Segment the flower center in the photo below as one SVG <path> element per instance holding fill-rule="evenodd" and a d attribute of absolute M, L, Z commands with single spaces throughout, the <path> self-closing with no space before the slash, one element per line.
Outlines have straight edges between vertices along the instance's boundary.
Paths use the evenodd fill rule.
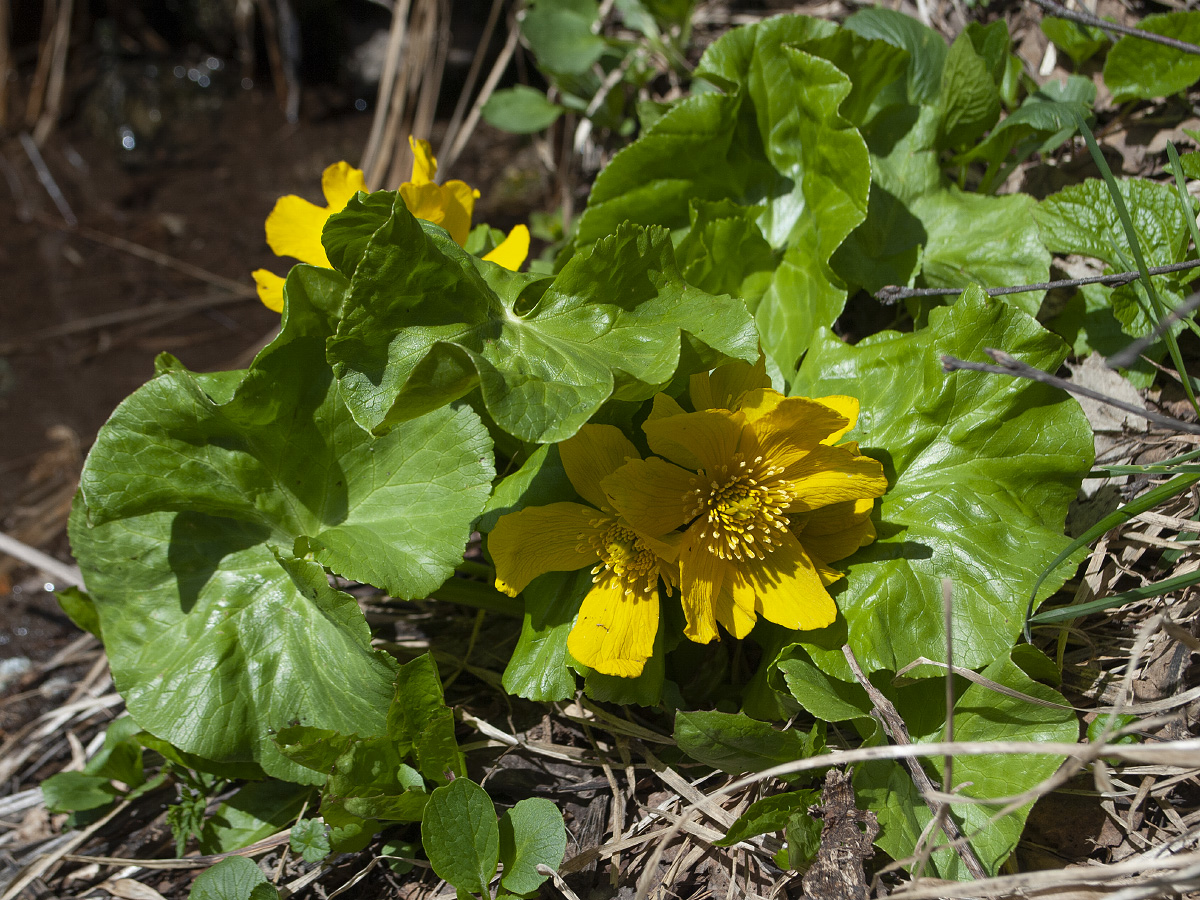
<path fill-rule="evenodd" d="M 601 561 L 592 569 L 593 583 L 597 583 L 610 572 L 624 583 L 626 596 L 637 592 L 648 593 L 656 589 L 658 574 L 655 553 L 647 548 L 632 530 L 613 521 L 604 532 L 591 536 L 591 544 Z"/>
<path fill-rule="evenodd" d="M 781 467 L 770 465 L 760 456 L 749 462 L 739 453 L 734 456 L 731 464 L 723 465 L 712 471 L 703 471 L 691 482 L 693 487 L 685 499 L 694 504 L 691 518 L 704 517 L 706 526 L 699 536 L 710 551 L 722 559 L 762 558 L 776 547 L 772 533 L 787 530 L 788 520 L 785 511 L 793 496 L 779 476 L 783 471 Z"/>

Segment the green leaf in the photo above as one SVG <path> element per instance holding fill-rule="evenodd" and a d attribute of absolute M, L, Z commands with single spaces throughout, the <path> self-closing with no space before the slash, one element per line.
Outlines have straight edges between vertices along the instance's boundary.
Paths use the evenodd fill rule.
<path fill-rule="evenodd" d="M 1109 43 L 1109 39 L 1103 29 L 1052 16 L 1043 16 L 1040 25 L 1042 31 L 1059 49 L 1066 53 L 1077 67 L 1092 57 Z"/>
<path fill-rule="evenodd" d="M 913 284 L 921 276 L 921 286 L 962 288 L 973 282 L 994 287 L 1047 281 L 1050 257 L 1041 242 L 1033 215 L 1033 201 L 1023 194 L 997 197 L 968 193 L 949 183 L 940 168 L 936 149 L 941 120 L 939 109 L 928 106 L 891 109 L 879 117 L 869 136 L 872 153 L 872 199 L 867 220 L 847 240 L 834 259 L 835 269 L 847 279 L 874 291 L 886 284 Z M 1042 292 L 1013 295 L 1008 299 L 1031 314 L 1039 309 Z M 965 242 L 961 236 L 969 231 L 973 239 Z"/>
<path fill-rule="evenodd" d="M 109 778 L 99 775 L 92 775 L 76 771 L 54 774 L 41 783 L 41 790 L 46 807 L 53 814 L 97 809 L 112 803 L 117 794 Z"/>
<path fill-rule="evenodd" d="M 562 500 L 577 500 L 577 495 L 562 466 L 556 444 L 544 444 L 535 449 L 517 471 L 503 478 L 496 486 L 478 522 L 477 528 L 484 533 L 490 533 L 501 516 L 529 506 L 545 505 Z"/>
<path fill-rule="evenodd" d="M 245 847 L 280 831 L 295 820 L 312 794 L 312 788 L 273 779 L 245 784 L 220 805 L 213 814 L 205 820 L 199 832 L 201 852 L 205 854 L 223 853 Z"/>
<path fill-rule="evenodd" d="M 1051 708 L 1002 694 L 973 682 L 955 702 L 955 740 L 967 742 L 1007 741 L 1074 742 L 1078 737 L 1078 720 L 1069 708 Z M 871 762 L 856 768 L 854 780 L 856 793 L 876 812 L 881 829 L 876 844 L 898 860 L 910 855 L 931 814 L 902 765 L 892 762 Z M 956 756 L 953 769 L 955 791 L 972 798 L 999 798 L 1021 793 L 1053 774 L 1062 762 L 1061 756 L 996 754 L 987 756 Z M 994 805 L 954 804 L 951 812 L 990 876 L 994 874 L 1016 846 L 1032 802 L 992 824 L 988 821 L 997 810 Z M 1047 702 L 1065 705 L 1064 699 L 1055 691 L 1030 680 L 1004 653 L 981 674 L 1001 686 Z M 932 861 L 938 877 L 961 880 L 970 878 L 953 849 L 933 854 Z M 913 702 L 906 702 L 904 689 L 896 695 L 897 709 L 912 727 L 916 705 L 936 709 L 923 691 L 913 695 Z M 944 722 L 931 722 L 928 729 L 911 734 L 917 744 L 944 738 Z M 929 761 L 940 779 L 941 756 Z M 935 681 L 931 685 L 939 692 L 942 686 Z"/>
<path fill-rule="evenodd" d="M 866 692 L 860 685 L 830 677 L 815 665 L 803 647 L 794 644 L 784 649 L 773 665 L 780 674 L 788 692 L 809 713 L 822 721 L 836 722 L 866 717 L 871 714 L 872 706 Z"/>
<path fill-rule="evenodd" d="M 818 336 L 792 387 L 792 393 L 817 397 L 840 393 L 858 397 L 862 406 L 856 429 L 848 435 L 882 463 L 890 485 L 877 510 L 878 539 L 847 560 L 847 578 L 832 587 L 842 617 L 825 631 L 803 633 L 803 644 L 821 670 L 847 681 L 852 679 L 840 648 L 848 640 L 864 670 L 898 670 L 919 656 L 945 659 L 941 579 L 953 582 L 956 664 L 974 669 L 1007 653 L 1021 629 L 1025 605 L 1041 572 L 1067 542 L 1062 532 L 1067 510 L 1093 458 L 1091 431 L 1076 401 L 1042 384 L 965 371 L 944 374 L 938 358 L 943 354 L 980 360 L 983 347 L 1000 348 L 1032 366 L 1054 371 L 1064 358 L 1066 347 L 1033 319 L 972 287 L 952 307 L 932 309 L 928 327 L 912 334 L 880 333 L 851 348 L 826 332 Z M 1043 598 L 1061 583 L 1065 569 L 1039 593 Z"/>
<path fill-rule="evenodd" d="M 395 667 L 389 656 L 371 648 L 369 630 L 353 597 L 330 588 L 323 565 L 345 577 L 373 583 L 400 597 L 424 596 L 452 573 L 487 494 L 493 473 L 489 437 L 471 409 L 440 409 L 374 440 L 355 425 L 323 356 L 329 322 L 310 298 L 330 282 L 313 267 L 297 267 L 289 277 L 287 313 L 282 333 L 256 360 L 223 406 L 207 394 L 214 382 L 164 358 L 160 374 L 122 403 L 100 434 L 84 468 L 70 534 L 99 614 L 117 686 L 140 725 L 184 751 L 222 763 L 255 761 L 276 777 L 311 780 L 314 775 L 283 760 L 267 734 L 295 720 L 349 734 L 380 734 Z"/>
<path fill-rule="evenodd" d="M 111 724 L 105 734 L 103 747 L 85 765 L 84 772 L 122 782 L 131 789 L 138 787 L 144 783 L 142 744 L 136 739 L 141 729 L 131 717 L 124 716 Z"/>
<path fill-rule="evenodd" d="M 421 823 L 421 839 L 432 868 L 437 875 L 460 891 L 484 895 L 498 863 L 500 838 L 496 814 L 491 800 L 483 789 L 465 778 L 458 778 L 449 784 L 436 789 L 431 795 Z"/>
<path fill-rule="evenodd" d="M 300 854 L 306 863 L 315 863 L 327 857 L 332 850 L 327 832 L 327 826 L 323 821 L 316 819 L 303 819 L 292 827 L 290 835 L 290 845 L 293 852 Z"/>
<path fill-rule="evenodd" d="M 790 819 L 798 812 L 806 813 L 809 807 L 820 802 L 820 791 L 804 790 L 773 795 L 754 802 L 730 827 L 725 837 L 715 842 L 715 846 L 728 847 L 757 835 L 780 831 L 787 827 Z"/>
<path fill-rule="evenodd" d="M 1178 93 L 1192 87 L 1200 77 L 1200 56 L 1131 36 L 1122 36 L 1112 48 L 1106 59 L 1103 73 L 1105 82 L 1117 103 L 1137 99 L 1153 99 Z M 1136 25 L 1137 29 L 1173 38 L 1192 44 L 1200 43 L 1200 12 L 1185 11 L 1147 16 Z"/>
<path fill-rule="evenodd" d="M 138 736 L 139 742 L 146 748 L 160 754 L 168 761 L 182 768 L 228 780 L 261 780 L 267 777 L 262 768 L 252 761 L 226 762 L 218 762 L 181 751 L 168 742 L 143 731 Z"/>
<path fill-rule="evenodd" d="M 321 817 L 330 828 L 329 835 L 332 853 L 356 853 L 370 844 L 373 838 L 383 827 L 379 821 L 355 816 L 336 805 L 330 805 L 329 808 L 323 808 Z"/>
<path fill-rule="evenodd" d="M 910 61 L 908 73 L 908 99 L 911 104 L 931 103 L 939 94 L 948 52 L 945 41 L 938 33 L 909 16 L 897 11 L 876 7 L 861 10 L 848 18 L 845 23 L 846 28 L 864 37 L 881 40 L 908 52 Z"/>
<path fill-rule="evenodd" d="M 103 640 L 98 614 L 91 598 L 77 587 L 68 587 L 56 591 L 55 596 L 63 610 L 75 625 L 82 630 L 86 631 Z"/>
<path fill-rule="evenodd" d="M 576 679 L 570 665 L 572 659 L 567 648 L 567 638 L 583 599 L 592 586 L 590 574 L 585 568 L 574 572 L 553 572 L 536 578 L 523 592 L 525 611 L 521 634 L 503 675 L 502 684 L 506 691 L 526 699 L 545 702 L 565 700 L 576 690 Z"/>
<path fill-rule="evenodd" d="M 858 131 L 837 111 L 852 89 L 850 79 L 832 63 L 807 49 L 837 31 L 831 23 L 798 16 L 783 16 L 729 32 L 707 49 L 695 74 L 726 92 L 697 94 L 673 106 L 599 174 L 578 227 L 577 245 L 587 247 L 625 222 L 665 225 L 681 240 L 692 227 L 691 206 L 723 202 L 742 209 L 741 219 L 753 223 L 776 256 L 773 278 L 746 289 L 744 276 L 758 270 L 757 251 L 752 270 L 737 258 L 697 267 L 695 242 L 713 244 L 714 235 L 700 235 L 686 248 L 689 266 L 709 284 L 734 284 L 756 297 L 754 311 L 765 351 L 787 370 L 804 350 L 813 327 L 831 324 L 844 306 L 846 292 L 826 261 L 865 214 L 870 170 L 865 145 Z M 749 229 L 739 226 L 718 245 L 724 251 L 732 241 L 756 243 Z M 716 271 L 727 264 L 736 268 L 731 274 Z M 698 226 L 711 229 L 701 216 Z"/>
<path fill-rule="evenodd" d="M 599 58 L 607 46 L 604 40 L 591 30 L 599 15 L 599 7 L 595 0 L 537 0 L 528 11 L 521 25 L 522 31 L 540 66 L 551 71 L 566 74 L 580 74 L 588 71 Z"/>
<path fill-rule="evenodd" d="M 277 900 L 278 893 L 255 863 L 246 857 L 232 856 L 219 862 L 199 875 L 193 883 L 188 900 Z"/>
<path fill-rule="evenodd" d="M 785 831 L 788 846 L 787 851 L 788 868 L 794 871 L 805 871 L 815 859 L 819 850 L 822 830 L 822 822 L 814 818 L 805 811 L 796 813 L 789 818 Z"/>
<path fill-rule="evenodd" d="M 335 809 L 359 818 L 392 821 L 418 821 L 428 799 L 421 775 L 438 784 L 466 771 L 454 737 L 452 712 L 444 706 L 440 679 L 431 656 L 427 653 L 400 667 L 386 718 L 386 732 L 380 736 L 363 736 L 301 726 L 284 727 L 275 737 L 282 753 L 292 761 L 330 776 L 324 791 L 323 816 Z M 412 758 L 420 768 L 420 773 L 403 761 Z"/>
<path fill-rule="evenodd" d="M 679 360 L 681 330 L 689 333 L 712 350 L 707 363 L 733 356 L 750 360 L 757 351 L 752 325 L 740 301 L 713 297 L 685 286 L 678 274 L 668 236 L 660 230 L 625 227 L 568 262 L 555 278 L 516 273 L 466 255 L 437 227 L 414 219 L 402 202 L 397 202 L 387 225 L 376 231 L 355 273 L 336 334 L 327 348 L 348 406 L 361 427 L 381 434 L 397 423 L 440 407 L 479 386 L 485 408 L 500 427 L 525 441 L 550 442 L 569 438 L 607 399 L 644 400 L 671 379 Z"/>
<path fill-rule="evenodd" d="M 777 730 L 769 724 L 752 719 L 742 713 L 730 714 L 714 711 L 681 711 L 676 714 L 674 736 L 681 750 L 697 761 L 732 774 L 761 771 L 779 764 L 809 757 L 815 753 L 818 736 L 815 730 L 806 734 L 794 729 Z M 802 777 L 810 777 L 806 772 Z"/>
<path fill-rule="evenodd" d="M 208 799 L 204 792 L 192 789 L 186 785 L 181 785 L 179 790 L 180 794 L 178 802 L 168 806 L 165 817 L 175 841 L 175 853 L 178 858 L 183 856 L 189 839 L 193 836 L 199 837 L 202 833 Z"/>
<path fill-rule="evenodd" d="M 942 74 L 940 104 L 944 110 L 943 129 L 944 147 L 961 148 L 972 143 L 998 122 L 1001 109 L 1000 97 L 996 82 L 988 70 L 987 62 L 977 52 L 969 34 L 963 31 L 951 46 L 946 58 Z"/>
<path fill-rule="evenodd" d="M 757 303 L 768 286 L 777 263 L 772 250 L 754 220 L 761 211 L 760 207 L 742 207 L 729 201 L 711 202 L 696 199 L 690 206 L 690 229 L 675 250 L 684 278 L 691 284 L 713 294 L 726 293 L 741 297 L 751 303 Z"/>
<path fill-rule="evenodd" d="M 1042 200 L 1034 214 L 1046 247 L 1054 253 L 1087 255 L 1103 261 L 1117 271 L 1126 271 L 1126 265 L 1132 265 L 1133 253 L 1106 185 L 1100 179 L 1090 179 L 1080 184 L 1070 186 Z M 1171 187 L 1142 179 L 1118 180 L 1117 187 L 1130 213 L 1146 263 L 1151 267 L 1181 262 L 1187 257 L 1190 233 L 1177 197 Z M 1149 301 L 1139 281 L 1114 289 L 1099 284 L 1082 287 L 1087 317 L 1082 324 L 1089 345 L 1098 349 L 1114 343 L 1113 316 L 1124 333 L 1137 338 L 1149 333 L 1154 326 L 1152 316 L 1148 315 Z M 1181 302 L 1186 292 L 1183 280 L 1190 276 L 1183 273 L 1156 277 L 1160 296 L 1172 308 Z M 1106 304 L 1111 305 L 1112 317 L 1103 315 Z"/>
<path fill-rule="evenodd" d="M 536 868 L 539 863 L 557 871 L 565 856 L 567 835 L 562 815 L 552 801 L 542 798 L 526 798 L 502 814 L 499 823 L 499 857 L 503 865 L 502 886 L 513 893 L 524 894 L 536 891 L 549 877 L 538 873 Z"/>
<path fill-rule="evenodd" d="M 482 117 L 492 126 L 511 133 L 521 134 L 539 132 L 549 127 L 562 115 L 563 108 L 549 100 L 543 92 L 524 85 L 516 86 L 494 92 L 481 109 Z"/>
<path fill-rule="evenodd" d="M 921 221 L 928 238 L 921 261 L 925 284 L 931 287 L 965 288 L 973 283 L 994 287 L 1045 282 L 1049 278 L 1050 255 L 1040 240 L 1034 218 L 1037 202 L 1027 195 L 1017 194 L 995 197 L 968 193 L 952 186 L 914 200 L 909 207 Z M 1005 297 L 1007 302 L 1031 315 L 1037 313 L 1044 291 L 1033 291 Z M 969 232 L 970 240 L 962 239 Z"/>

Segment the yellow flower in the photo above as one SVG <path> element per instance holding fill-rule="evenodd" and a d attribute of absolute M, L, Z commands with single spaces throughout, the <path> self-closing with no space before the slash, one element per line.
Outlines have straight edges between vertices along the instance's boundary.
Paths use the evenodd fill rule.
<path fill-rule="evenodd" d="M 327 167 L 322 176 L 322 189 L 327 205 L 323 208 L 295 195 L 288 195 L 279 199 L 265 223 L 267 243 L 276 255 L 293 257 L 310 265 L 332 268 L 320 239 L 328 217 L 343 210 L 356 192 L 366 190 L 363 172 L 342 161 Z M 442 226 L 460 247 L 465 243 L 469 233 L 474 202 L 480 193 L 457 179 L 440 185 L 432 181 L 438 168 L 429 143 L 409 137 L 414 159 L 412 180 L 401 185 L 399 191 L 408 209 L 414 216 Z M 482 258 L 514 271 L 522 265 L 528 254 L 530 237 L 525 225 L 516 225 L 503 242 Z M 252 272 L 262 303 L 276 312 L 282 312 L 284 278 L 263 268 Z"/>
<path fill-rule="evenodd" d="M 563 502 L 528 508 L 501 517 L 489 535 L 487 544 L 497 570 L 496 588 L 514 597 L 538 576 L 551 571 L 571 571 L 591 566 L 593 586 L 586 596 L 568 638 L 568 648 L 576 660 L 601 673 L 625 677 L 637 677 L 652 654 L 659 621 L 659 579 L 676 584 L 673 538 L 655 540 L 638 532 L 616 514 L 600 486 L 600 481 L 639 453 L 629 440 L 613 425 L 588 425 L 572 438 L 558 445 L 564 470 L 578 494 L 591 505 Z"/>
<path fill-rule="evenodd" d="M 660 394 L 644 427 L 651 449 L 667 459 L 632 460 L 602 482 L 607 495 L 630 527 L 655 540 L 684 527 L 679 559 L 686 637 L 702 643 L 716 639 L 718 622 L 738 639 L 750 633 L 758 615 L 791 629 L 817 629 L 833 623 L 837 608 L 825 587 L 843 575 L 827 564 L 848 555 L 875 537 L 869 518 L 874 498 L 882 495 L 888 486 L 880 463 L 860 454 L 856 443 L 834 444 L 854 426 L 859 404 L 850 397 L 788 398 L 767 387 L 761 367 L 734 364 L 692 379 L 690 394 L 696 412 L 686 412 L 671 398 Z"/>

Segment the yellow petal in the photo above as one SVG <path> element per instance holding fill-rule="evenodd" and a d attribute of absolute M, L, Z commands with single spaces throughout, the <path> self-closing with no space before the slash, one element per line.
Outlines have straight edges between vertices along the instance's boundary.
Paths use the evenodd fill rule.
<path fill-rule="evenodd" d="M 690 528 L 681 556 L 680 568 L 681 584 L 681 601 L 686 620 L 684 635 L 696 643 L 707 643 L 717 638 L 716 619 L 716 604 L 721 595 L 726 577 L 732 577 L 730 562 L 717 558 L 697 536 L 703 531 L 703 523 L 697 523 Z"/>
<path fill-rule="evenodd" d="M 309 264 L 328 268 L 332 267 L 321 243 L 321 232 L 329 216 L 329 212 L 295 195 L 286 195 L 277 201 L 265 224 L 267 243 L 276 255 L 293 257 Z"/>
<path fill-rule="evenodd" d="M 444 220 L 445 212 L 441 187 L 430 182 L 406 183 L 401 185 L 399 191 L 406 206 L 414 217 L 440 225 Z"/>
<path fill-rule="evenodd" d="M 832 408 L 807 398 L 793 397 L 780 398 L 777 392 L 759 389 L 748 392 L 743 398 L 743 411 L 752 428 L 758 444 L 758 452 L 774 465 L 784 467 L 785 473 L 834 432 L 844 432 L 847 426 L 847 418 Z M 757 415 L 755 410 L 766 410 L 765 414 Z"/>
<path fill-rule="evenodd" d="M 720 366 L 711 373 L 699 373 L 690 377 L 690 396 L 695 410 L 718 408 L 733 410 L 737 408 L 737 401 L 746 391 L 756 388 L 770 388 L 770 380 L 765 371 L 765 358 L 761 354 L 755 366 L 738 360 Z"/>
<path fill-rule="evenodd" d="M 634 458 L 601 481 L 602 488 L 611 504 L 635 531 L 659 538 L 673 531 L 690 520 L 695 514 L 696 502 L 692 494 L 699 481 L 696 475 L 658 458 L 643 460 Z"/>
<path fill-rule="evenodd" d="M 874 498 L 862 498 L 826 506 L 804 513 L 803 533 L 807 536 L 814 535 L 825 535 L 837 533 L 852 525 L 857 525 L 869 519 L 870 515 L 874 508 Z"/>
<path fill-rule="evenodd" d="M 819 398 L 815 398 L 817 402 L 836 410 L 848 420 L 847 426 L 843 429 L 830 435 L 822 443 L 833 444 L 855 427 L 860 409 L 860 404 L 858 398 L 842 395 L 832 395 Z"/>
<path fill-rule="evenodd" d="M 682 415 L 687 412 L 679 403 L 667 394 L 659 393 L 653 399 L 652 408 L 647 419 L 649 421 L 665 418 L 676 415 Z M 700 468 L 698 460 L 694 468 Z"/>
<path fill-rule="evenodd" d="M 528 257 L 530 244 L 530 235 L 527 227 L 521 223 L 514 227 L 503 241 L 483 257 L 484 260 L 492 262 L 512 271 L 518 271 Z"/>
<path fill-rule="evenodd" d="M 659 620 L 659 602 L 658 591 L 627 593 L 625 586 L 620 579 L 609 574 L 593 587 L 584 600 L 575 623 L 568 636 L 567 648 L 576 660 L 603 674 L 631 678 L 641 674 L 646 660 L 652 656 Z"/>
<path fill-rule="evenodd" d="M 712 473 L 731 462 L 738 449 L 745 421 L 739 414 L 720 409 L 713 409 L 645 421 L 643 428 L 652 450 L 664 457 L 689 468 L 702 468 Z"/>
<path fill-rule="evenodd" d="M 869 518 L 848 524 L 843 529 L 823 534 L 811 534 L 806 530 L 800 533 L 799 538 L 807 553 L 817 562 L 828 563 L 843 559 L 874 540 L 875 536 L 874 526 Z"/>
<path fill-rule="evenodd" d="M 418 185 L 432 183 L 437 173 L 437 162 L 432 152 L 430 144 L 424 140 L 414 139 L 410 134 L 409 141 L 411 150 L 414 158 L 411 183 Z"/>
<path fill-rule="evenodd" d="M 357 192 L 366 190 L 364 175 L 362 171 L 351 166 L 343 160 L 326 168 L 322 176 L 322 190 L 327 202 L 329 215 L 344 210 L 349 201 Z"/>
<path fill-rule="evenodd" d="M 614 472 L 628 460 L 641 458 L 637 449 L 619 429 L 610 425 L 584 425 L 575 436 L 558 444 L 559 455 L 568 478 L 579 495 L 598 509 L 609 507 L 609 503 L 600 484 L 601 480 Z"/>
<path fill-rule="evenodd" d="M 563 502 L 539 507 L 531 507 L 500 517 L 488 538 L 488 548 L 495 564 L 497 589 L 512 596 L 516 595 L 536 577 L 550 571 L 571 571 L 595 564 L 599 558 L 589 539 L 605 530 L 614 520 L 582 504 Z"/>
<path fill-rule="evenodd" d="M 259 298 L 266 307 L 278 313 L 282 312 L 284 303 L 283 288 L 285 279 L 270 271 L 263 269 L 253 271 L 252 276 L 255 280 Z"/>
<path fill-rule="evenodd" d="M 734 596 L 747 593 L 753 596 L 756 610 L 768 620 L 790 629 L 807 630 L 825 627 L 835 621 L 837 609 L 824 584 L 820 573 L 799 542 L 791 533 L 786 531 L 780 533 L 773 551 L 762 558 L 739 563 L 734 580 Z"/>
<path fill-rule="evenodd" d="M 887 482 L 881 463 L 868 457 L 854 454 L 845 448 L 820 445 L 787 468 L 783 476 L 794 499 L 788 508 L 789 512 L 811 510 L 841 502 L 881 496 L 887 490 Z"/>
<path fill-rule="evenodd" d="M 715 602 L 715 614 L 718 621 L 733 637 L 740 639 L 749 635 L 756 622 L 755 599 L 753 591 L 744 588 L 735 568 L 731 575 L 725 579 L 722 589 Z"/>
<path fill-rule="evenodd" d="M 462 181 L 452 180 L 441 186 L 443 207 L 445 211 L 440 223 L 459 246 L 463 246 L 469 235 L 475 198 L 479 197 L 479 192 L 471 188 Z"/>

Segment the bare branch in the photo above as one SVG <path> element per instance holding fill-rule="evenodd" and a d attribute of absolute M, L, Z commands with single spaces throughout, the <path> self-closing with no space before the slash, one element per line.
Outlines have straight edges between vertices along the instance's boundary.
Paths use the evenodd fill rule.
<path fill-rule="evenodd" d="M 1065 279 L 1024 285 L 982 289 L 990 296 L 1002 296 L 1010 294 L 1049 290 L 1062 287 L 1076 287 L 1089 284 L 1123 285 L 1139 279 L 1139 271 L 1129 271 L 1075 279 Z M 909 288 L 888 284 L 873 295 L 882 303 L 892 304 L 901 300 L 915 297 L 956 296 L 962 292 L 963 288 Z M 1149 268 L 1149 274 L 1154 275 L 1183 271 L 1200 266 L 1200 259 Z"/>
<path fill-rule="evenodd" d="M 983 349 L 998 365 L 965 361 L 949 355 L 940 356 L 944 371 L 968 370 L 1026 378 L 1053 386 L 1073 394 L 1087 397 L 1145 418 L 1165 428 L 1186 434 L 1200 435 L 1200 425 L 1186 422 L 1120 401 L 1082 386 L 1077 385 L 1021 362 L 1003 351 L 991 348 Z"/>
<path fill-rule="evenodd" d="M 1085 11 L 1070 10 L 1051 0 L 1032 0 L 1035 4 L 1051 15 L 1104 30 L 1108 32 L 1129 36 L 1161 44 L 1189 54 L 1200 55 L 1200 46 L 1151 32 L 1132 28 L 1108 21 Z"/>

